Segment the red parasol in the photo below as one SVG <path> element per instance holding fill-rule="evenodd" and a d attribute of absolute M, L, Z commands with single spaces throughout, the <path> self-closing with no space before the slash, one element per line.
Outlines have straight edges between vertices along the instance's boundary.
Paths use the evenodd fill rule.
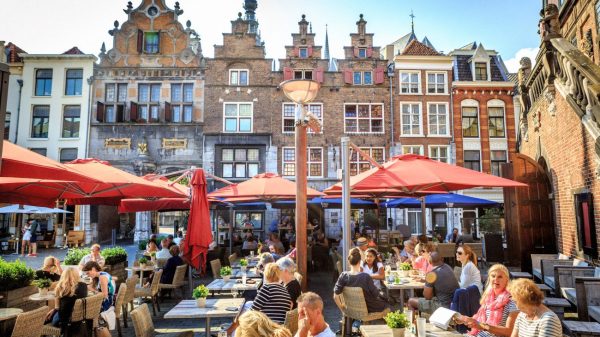
<path fill-rule="evenodd" d="M 183 243 L 183 255 L 191 264 L 195 268 L 204 270 L 209 246 L 213 239 L 211 229 L 208 200 L 206 192 L 207 191 L 205 175 L 203 169 L 195 169 L 191 178 L 192 194 L 191 206 L 188 221 L 187 233 Z"/>

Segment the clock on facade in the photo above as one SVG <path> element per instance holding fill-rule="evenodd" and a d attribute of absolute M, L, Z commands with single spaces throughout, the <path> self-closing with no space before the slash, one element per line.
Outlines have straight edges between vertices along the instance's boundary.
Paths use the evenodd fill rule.
<path fill-rule="evenodd" d="M 158 13 L 158 8 L 155 6 L 150 6 L 147 10 L 148 15 L 152 17 L 156 16 Z"/>

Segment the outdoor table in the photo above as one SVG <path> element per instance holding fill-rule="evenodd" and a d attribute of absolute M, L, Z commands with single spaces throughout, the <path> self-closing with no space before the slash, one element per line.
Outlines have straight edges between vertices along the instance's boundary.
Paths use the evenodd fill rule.
<path fill-rule="evenodd" d="M 510 274 L 511 278 L 516 279 L 520 278 L 524 278 L 533 279 L 533 275 L 527 272 L 518 272 L 514 271 L 516 272 L 510 272 Z"/>
<path fill-rule="evenodd" d="M 388 337 L 392 335 L 392 329 L 385 325 L 360 325 L 360 331 L 363 337 Z M 426 328 L 427 336 L 438 337 L 462 337 L 463 335 L 455 331 L 448 331 L 440 329 L 429 323 L 427 323 Z M 410 333 L 408 329 L 405 329 L 405 336 L 410 336 Z"/>
<path fill-rule="evenodd" d="M 257 273 L 255 268 L 248 268 L 245 273 L 247 278 L 262 278 L 262 275 L 261 275 Z M 234 268 L 233 270 L 232 268 L 232 273 L 231 278 L 233 278 L 238 279 L 243 277 L 244 272 L 241 271 L 241 269 Z"/>
<path fill-rule="evenodd" d="M 0 336 L 10 336 L 12 332 L 13 327 L 13 323 L 9 322 L 9 320 L 16 318 L 19 314 L 23 312 L 23 310 L 18 308 L 0 308 Z"/>
<path fill-rule="evenodd" d="M 134 273 L 140 273 L 139 282 L 140 287 L 143 287 L 143 272 L 147 271 L 152 272 L 156 271 L 154 266 L 147 266 L 143 268 L 142 268 L 138 266 L 133 266 L 135 267 L 130 267 L 125 269 Z"/>
<path fill-rule="evenodd" d="M 50 301 L 54 301 L 56 299 L 55 295 L 53 291 L 49 291 L 47 294 L 43 295 L 42 295 L 39 293 L 34 294 L 29 296 L 29 300 L 36 301 L 45 301 L 48 306 Z"/>
<path fill-rule="evenodd" d="M 414 296 L 414 289 L 423 289 L 426 282 L 416 280 L 411 278 L 400 278 L 403 280 L 408 280 L 408 282 L 401 283 L 397 284 L 393 282 L 389 282 L 386 278 L 383 282 L 386 288 L 386 295 L 389 299 L 389 290 L 400 290 L 400 307 L 403 308 L 404 306 L 404 290 L 410 290 L 410 296 Z"/>
<path fill-rule="evenodd" d="M 233 318 L 238 315 L 244 303 L 244 298 L 221 298 L 219 299 L 206 299 L 206 308 L 199 308 L 195 300 L 183 300 L 164 315 L 164 319 L 186 319 L 205 318 L 206 322 L 205 336 L 210 336 L 210 318 L 225 318 L 229 317 Z"/>
<path fill-rule="evenodd" d="M 230 279 L 230 280 L 226 282 L 222 279 L 214 279 L 207 287 L 213 297 L 215 292 L 219 292 L 227 291 L 231 292 L 235 296 L 242 292 L 252 290 L 258 290 L 258 288 L 262 283 L 262 279 L 252 279 L 253 283 L 246 283 L 245 285 L 241 283 L 241 280 Z"/>
<path fill-rule="evenodd" d="M 247 258 L 248 263 L 247 267 L 249 268 L 256 267 L 258 263 L 258 259 L 251 259 Z M 237 269 L 241 267 L 240 263 L 240 259 L 236 259 L 231 265 L 231 266 L 233 269 Z"/>

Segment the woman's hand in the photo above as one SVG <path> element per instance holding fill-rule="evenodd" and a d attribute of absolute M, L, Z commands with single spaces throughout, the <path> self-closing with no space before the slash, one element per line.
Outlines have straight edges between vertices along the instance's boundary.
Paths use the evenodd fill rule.
<path fill-rule="evenodd" d="M 46 316 L 45 321 L 50 321 L 52 318 L 54 314 L 57 310 L 58 309 L 54 308 L 48 312 Z"/>
<path fill-rule="evenodd" d="M 481 330 L 482 330 L 482 328 L 478 321 L 472 318 L 468 317 L 464 317 L 463 320 L 464 324 L 471 329 L 476 328 L 474 329 Z"/>

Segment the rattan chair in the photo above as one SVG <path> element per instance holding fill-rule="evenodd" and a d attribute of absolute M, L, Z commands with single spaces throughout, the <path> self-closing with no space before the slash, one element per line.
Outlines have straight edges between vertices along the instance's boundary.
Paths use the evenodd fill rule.
<path fill-rule="evenodd" d="M 364 324 L 368 324 L 368 322 L 384 318 L 390 310 L 388 307 L 384 311 L 368 313 L 367 307 L 363 291 L 363 289 L 358 287 L 344 287 L 342 293 L 341 300 L 343 305 L 342 310 L 345 319 L 347 318 L 360 321 Z"/>
<path fill-rule="evenodd" d="M 127 287 L 126 283 L 121 283 L 115 300 L 114 310 L 116 319 L 116 323 L 118 335 L 120 337 L 122 336 L 122 331 L 120 319 L 122 311 L 126 311 L 127 310 L 123 308 L 125 304 L 124 300 L 127 294 L 128 287 Z"/>
<path fill-rule="evenodd" d="M 285 317 L 284 326 L 291 332 L 292 336 L 295 336 L 298 329 L 298 310 L 297 308 L 287 312 Z"/>
<path fill-rule="evenodd" d="M 222 262 L 218 259 L 215 259 L 210 261 L 212 273 L 213 273 L 213 277 L 214 279 L 218 279 L 220 275 L 221 263 Z"/>
<path fill-rule="evenodd" d="M 153 323 L 147 304 L 143 304 L 131 312 L 131 316 L 134 327 L 135 335 L 137 337 L 193 337 L 193 332 L 192 330 L 173 333 L 156 334 Z"/>
<path fill-rule="evenodd" d="M 229 259 L 229 263 L 231 267 L 233 264 L 237 258 L 238 257 L 237 253 L 234 252 L 234 253 L 230 255 L 228 259 Z"/>
<path fill-rule="evenodd" d="M 71 317 L 71 322 L 76 322 L 84 320 L 83 309 L 83 302 L 86 301 L 86 314 L 85 319 L 89 319 L 93 320 L 93 325 L 95 328 L 98 324 L 98 318 L 101 310 L 102 304 L 104 297 L 102 293 L 101 293 L 88 297 L 76 300 Z M 56 327 L 51 324 L 43 325 L 42 331 L 42 335 L 49 336 L 61 336 L 61 331 L 60 327 Z"/>
<path fill-rule="evenodd" d="M 184 264 L 177 267 L 171 284 L 167 284 L 159 283 L 159 290 L 168 289 L 174 290 L 179 288 L 182 300 L 185 296 L 184 287 L 186 286 L 185 275 L 188 265 Z"/>
<path fill-rule="evenodd" d="M 43 307 L 30 311 L 22 313 L 18 315 L 12 332 L 11 337 L 37 337 L 41 336 L 43 328 L 45 318 L 49 310 L 47 306 L 43 306 Z"/>
<path fill-rule="evenodd" d="M 139 279 L 136 275 L 132 275 L 132 277 L 126 279 L 125 283 L 127 287 L 127 289 L 123 303 L 123 311 L 122 309 L 123 317 L 123 323 L 124 327 L 127 327 L 127 314 L 133 310 L 134 306 L 133 301 L 135 297 L 135 288 L 139 281 Z"/>
<path fill-rule="evenodd" d="M 157 268 L 163 268 L 166 264 L 168 260 L 168 258 L 157 258 L 155 264 Z"/>
<path fill-rule="evenodd" d="M 134 297 L 151 298 L 153 305 L 153 313 L 156 317 L 157 311 L 160 312 L 160 308 L 158 300 L 159 289 L 160 279 L 162 275 L 163 270 L 159 270 L 154 273 L 153 278 L 150 287 L 136 287 L 135 290 Z"/>

